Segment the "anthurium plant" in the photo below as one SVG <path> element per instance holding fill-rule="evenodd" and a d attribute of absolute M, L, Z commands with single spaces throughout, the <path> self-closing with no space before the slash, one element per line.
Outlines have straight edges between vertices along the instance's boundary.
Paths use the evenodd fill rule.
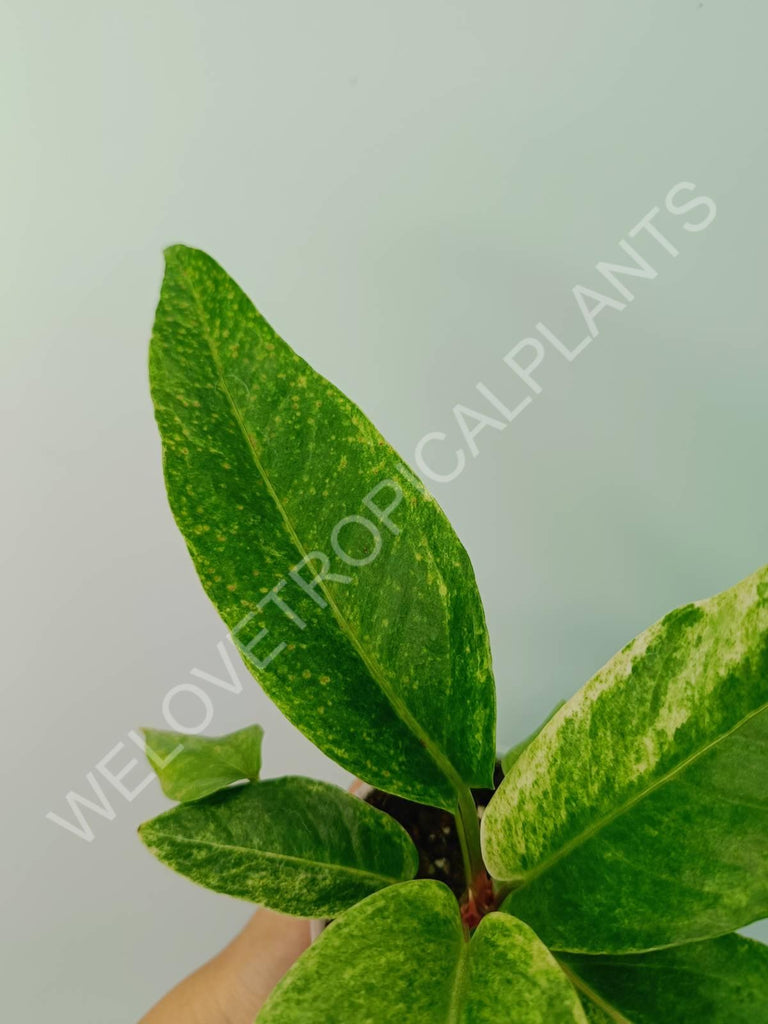
<path fill-rule="evenodd" d="M 260 780 L 262 730 L 255 725 L 219 739 L 146 730 L 147 750 L 174 807 L 140 828 L 141 839 L 161 861 L 203 886 L 295 915 L 332 921 L 281 982 L 258 1017 L 259 1024 L 611 1024 L 758 1024 L 768 1022 L 768 952 L 735 932 L 768 912 L 768 568 L 715 597 L 675 610 L 629 643 L 540 728 L 497 763 L 494 684 L 484 615 L 469 558 L 439 506 L 358 408 L 287 346 L 217 263 L 200 251 L 176 245 L 166 253 L 166 272 L 151 342 L 151 381 L 170 503 L 199 575 L 251 672 L 288 719 L 331 758 L 386 797 L 376 805 L 326 783 L 296 776 Z M 457 850 L 458 882 L 442 882 L 419 830 L 386 811 L 393 804 L 437 816 Z"/>

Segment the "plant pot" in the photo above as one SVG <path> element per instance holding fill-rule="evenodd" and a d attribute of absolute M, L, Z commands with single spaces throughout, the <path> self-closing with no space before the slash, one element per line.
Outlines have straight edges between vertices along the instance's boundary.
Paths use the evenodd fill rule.
<path fill-rule="evenodd" d="M 453 814 L 387 794 L 358 779 L 349 786 L 349 792 L 388 814 L 401 824 L 412 838 L 419 852 L 420 862 L 417 877 L 441 881 L 449 887 L 460 900 L 465 890 L 464 868 Z M 493 790 L 475 790 L 474 795 L 481 815 L 492 795 Z M 314 943 L 329 922 L 326 918 L 310 921 L 311 938 Z M 503 776 L 501 765 L 497 763 L 494 785 L 498 786 Z"/>

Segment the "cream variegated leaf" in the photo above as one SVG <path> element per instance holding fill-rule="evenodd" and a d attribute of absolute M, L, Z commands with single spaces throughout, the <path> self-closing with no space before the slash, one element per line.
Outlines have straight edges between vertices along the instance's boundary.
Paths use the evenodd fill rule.
<path fill-rule="evenodd" d="M 672 613 L 627 645 L 563 708 L 521 754 L 487 808 L 483 821 L 483 848 L 490 871 L 514 888 L 503 908 L 527 921 L 551 948 L 591 953 L 638 951 L 718 936 L 768 914 L 768 570 L 763 569 L 728 591 Z"/>

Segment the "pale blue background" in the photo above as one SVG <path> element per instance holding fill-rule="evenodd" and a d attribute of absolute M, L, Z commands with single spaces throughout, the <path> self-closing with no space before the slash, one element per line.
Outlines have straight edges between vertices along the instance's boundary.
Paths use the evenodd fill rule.
<path fill-rule="evenodd" d="M 638 284 L 632 307 L 601 317 L 601 335 L 577 363 L 542 366 L 543 396 L 508 432 L 480 436 L 480 456 L 454 484 L 433 488 L 472 554 L 486 605 L 498 673 L 501 744 L 520 738 L 634 634 L 677 604 L 721 590 L 768 560 L 765 311 L 767 10 L 764 3 L 515 0 L 511 2 L 207 2 L 9 2 L 0 14 L 2 287 L 3 617 L 4 798 L 3 1010 L 8 1019 L 131 1023 L 176 979 L 221 946 L 245 918 L 249 908 L 197 889 L 159 867 L 134 838 L 135 825 L 164 805 L 154 788 L 129 805 L 116 797 L 116 821 L 95 820 L 96 841 L 89 846 L 44 819 L 130 728 L 160 721 L 161 698 L 195 666 L 215 671 L 222 627 L 203 595 L 167 510 L 146 380 L 146 345 L 167 243 L 181 241 L 206 248 L 227 267 L 296 349 L 356 399 L 408 458 L 424 432 L 449 428 L 452 404 L 469 403 L 477 379 L 503 389 L 511 379 L 500 358 L 541 319 L 564 328 L 575 319 L 570 287 L 594 282 L 594 263 L 618 256 L 617 240 L 679 180 L 691 180 L 718 202 L 718 219 L 701 235 L 666 220 L 681 256 L 657 260 L 659 279 Z M 258 719 L 267 727 L 266 772 L 304 771 L 343 782 L 344 776 L 279 719 L 253 683 L 242 696 L 217 695 L 215 733 Z"/>

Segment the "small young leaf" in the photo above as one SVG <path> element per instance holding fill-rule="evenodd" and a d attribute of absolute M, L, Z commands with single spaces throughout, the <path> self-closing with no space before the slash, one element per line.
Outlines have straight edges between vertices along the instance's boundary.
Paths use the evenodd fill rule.
<path fill-rule="evenodd" d="M 590 1021 L 608 1024 L 625 1021 L 634 1024 L 764 1024 L 768 1019 L 768 947 L 735 934 L 717 939 L 675 947 L 650 953 L 625 956 L 603 957 L 560 954 L 559 958 L 580 994 Z"/>
<path fill-rule="evenodd" d="M 587 1024 L 577 995 L 551 955 L 526 925 L 505 915 L 492 914 L 484 918 L 470 943 L 465 940 L 457 903 L 447 887 L 432 881 L 415 881 L 370 896 L 332 924 L 284 977 L 257 1019 L 258 1024 L 306 1024 L 317 1020 L 327 1024 L 507 1024 Z"/>
<path fill-rule="evenodd" d="M 183 802 L 199 799 L 241 780 L 257 781 L 261 767 L 261 749 L 263 730 L 260 726 L 254 725 L 221 737 L 204 737 L 145 728 L 144 734 L 148 759 L 158 775 L 163 792 L 171 799 Z"/>
<path fill-rule="evenodd" d="M 413 878 L 418 868 L 418 854 L 406 832 L 392 818 L 334 786 L 302 777 L 285 777 L 226 789 L 196 802 L 179 805 L 139 827 L 140 838 L 161 861 L 202 886 L 297 916 L 312 917 L 334 916 L 380 888 Z"/>
<path fill-rule="evenodd" d="M 549 715 L 539 727 L 519 743 L 508 750 L 501 760 L 502 770 L 506 776 L 524 751 L 539 734 L 543 729 L 566 702 L 561 700 L 555 707 Z"/>
<path fill-rule="evenodd" d="M 453 810 L 462 788 L 491 786 L 495 759 L 495 698 L 486 625 L 469 558 L 444 515 L 361 411 L 284 343 L 220 266 L 201 252 L 178 245 L 166 251 L 166 272 L 151 341 L 150 374 L 170 504 L 206 591 L 233 633 L 251 671 L 285 715 L 329 756 L 369 783 L 407 798 Z"/>
<path fill-rule="evenodd" d="M 624 648 L 557 714 L 514 764 L 485 812 L 482 825 L 486 862 L 493 875 L 516 886 L 503 908 L 527 921 L 551 948 L 590 953 L 639 951 L 718 936 L 768 914 L 768 570 L 762 570 L 722 595 L 675 611 Z"/>

